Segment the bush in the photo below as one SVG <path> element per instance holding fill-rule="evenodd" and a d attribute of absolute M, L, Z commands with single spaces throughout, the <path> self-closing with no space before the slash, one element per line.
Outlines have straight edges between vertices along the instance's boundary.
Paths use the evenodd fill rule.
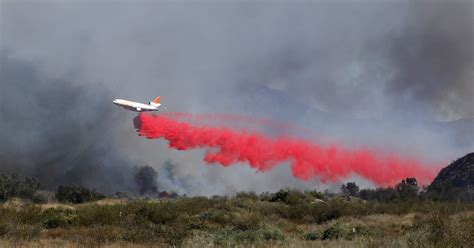
<path fill-rule="evenodd" d="M 425 234 L 427 242 L 428 242 L 434 245 L 439 245 L 446 237 L 449 231 L 450 225 L 450 216 L 445 212 L 440 210 L 431 212 L 426 215 L 419 215 L 414 219 L 413 228 L 416 232 Z"/>
<path fill-rule="evenodd" d="M 313 204 L 311 211 L 312 222 L 319 223 L 317 224 L 322 223 L 330 220 L 337 219 L 345 214 L 346 209 L 346 205 L 347 203 L 339 199 L 335 199 L 330 201 L 326 204 L 321 205 L 317 205 Z"/>
<path fill-rule="evenodd" d="M 166 224 L 172 222 L 177 219 L 180 214 L 179 208 L 175 202 L 151 203 L 146 203 L 142 202 L 134 204 L 136 208 L 134 211 L 137 217 L 142 217 L 148 221 L 155 224 Z"/>
<path fill-rule="evenodd" d="M 416 199 L 418 195 L 419 189 L 416 178 L 405 178 L 407 179 L 401 181 L 400 183 L 396 185 L 396 189 L 398 190 L 400 197 L 403 200 Z"/>
<path fill-rule="evenodd" d="M 324 240 L 332 240 L 344 237 L 345 235 L 345 231 L 342 226 L 338 223 L 335 224 L 323 231 L 322 238 Z"/>
<path fill-rule="evenodd" d="M 243 244 L 256 243 L 262 243 L 270 241 L 280 241 L 285 239 L 283 235 L 280 230 L 276 229 L 270 229 L 248 230 L 244 230 L 246 231 L 235 229 L 225 229 L 217 233 L 216 238 L 214 241 L 216 244 L 221 245 L 226 247 L 230 247 Z"/>
<path fill-rule="evenodd" d="M 76 211 L 76 215 L 75 222 L 79 225 L 85 226 L 102 225 L 120 225 L 127 216 L 125 216 L 126 211 L 125 211 L 123 206 L 119 205 L 99 205 L 95 206 L 80 207 Z"/>
<path fill-rule="evenodd" d="M 233 217 L 230 212 L 221 210 L 222 209 L 210 209 L 205 211 L 198 215 L 198 218 L 203 221 L 207 222 L 211 224 L 217 224 L 221 227 L 225 226 L 231 223 L 233 219 Z"/>
<path fill-rule="evenodd" d="M 271 197 L 270 202 L 282 202 L 288 205 L 293 205 L 304 202 L 308 202 L 310 201 L 309 196 L 299 191 L 295 190 L 282 189 L 276 193 Z"/>
<path fill-rule="evenodd" d="M 318 200 L 326 201 L 327 199 L 326 195 L 324 193 L 316 191 L 308 191 L 304 193 L 308 195 L 309 195 L 315 199 L 320 199 Z"/>
<path fill-rule="evenodd" d="M 303 233 L 302 239 L 305 240 L 311 241 L 318 240 L 321 238 L 320 234 L 319 234 L 315 232 L 308 232 L 304 234 Z"/>
<path fill-rule="evenodd" d="M 359 186 L 357 186 L 355 182 L 348 182 L 347 184 L 343 184 L 341 187 L 341 191 L 344 195 L 349 196 L 354 196 L 352 197 L 358 196 L 359 192 Z"/>
<path fill-rule="evenodd" d="M 17 223 L 1 223 L 0 226 L 0 237 L 4 238 L 8 238 L 18 240 L 31 240 L 39 236 L 41 229 L 38 225 L 21 225 Z"/>
<path fill-rule="evenodd" d="M 263 239 L 269 241 L 273 240 L 275 241 L 280 240 L 284 240 L 285 237 L 279 229 L 265 229 L 261 231 L 263 232 L 262 233 Z"/>
<path fill-rule="evenodd" d="M 253 192 L 238 192 L 235 196 L 235 198 L 240 200 L 241 199 L 246 199 L 250 200 L 257 201 L 259 200 L 259 196 L 257 195 Z"/>
<path fill-rule="evenodd" d="M 447 234 L 449 227 L 450 218 L 449 215 L 445 214 L 444 213 L 435 211 L 436 212 L 429 213 L 425 223 L 428 228 L 429 235 L 429 239 L 436 245 L 442 240 L 446 237 L 443 237 Z"/>
<path fill-rule="evenodd" d="M 110 226 L 93 226 L 88 228 L 80 227 L 71 228 L 62 234 L 62 239 L 68 240 L 77 243 L 77 247 L 102 247 L 106 244 L 110 242 L 115 242 L 124 239 L 125 231 L 123 228 L 116 227 Z"/>
<path fill-rule="evenodd" d="M 74 216 L 73 211 L 68 209 L 61 209 L 49 208 L 40 213 L 40 217 L 42 221 L 43 226 L 48 229 L 52 229 L 56 228 L 61 227 L 63 228 L 68 227 L 72 224 Z"/>
<path fill-rule="evenodd" d="M 246 231 L 247 230 L 255 230 L 259 229 L 262 225 L 262 220 L 263 220 L 262 216 L 258 215 L 257 213 L 249 212 L 243 212 L 241 213 L 235 213 L 232 220 L 232 225 L 233 225 L 235 229 Z"/>
<path fill-rule="evenodd" d="M 77 204 L 87 202 L 95 201 L 106 198 L 105 197 L 105 195 L 99 193 L 94 190 L 91 190 L 81 186 L 59 186 L 58 191 L 57 189 L 56 197 L 59 202 L 66 203 L 72 203 Z"/>
<path fill-rule="evenodd" d="M 69 224 L 67 220 L 64 217 L 60 216 L 51 216 L 51 217 L 46 220 L 45 220 L 44 224 L 45 228 L 50 229 L 55 228 L 68 226 Z"/>

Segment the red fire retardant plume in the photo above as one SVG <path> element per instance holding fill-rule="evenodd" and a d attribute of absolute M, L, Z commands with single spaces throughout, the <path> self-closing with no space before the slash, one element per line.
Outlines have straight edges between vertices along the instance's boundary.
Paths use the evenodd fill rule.
<path fill-rule="evenodd" d="M 268 137 L 259 133 L 248 133 L 231 129 L 196 125 L 174 119 L 169 116 L 142 114 L 135 119 L 135 125 L 140 135 L 152 139 L 165 138 L 169 143 L 169 147 L 179 150 L 186 150 L 202 148 L 207 149 L 204 159 L 205 163 L 217 163 L 227 167 L 239 162 L 244 162 L 259 171 L 265 172 L 284 162 L 289 161 L 295 177 L 305 180 L 318 178 L 323 182 L 336 182 L 355 174 L 359 175 L 370 180 L 379 186 L 388 186 L 393 185 L 408 177 L 414 177 L 422 184 L 430 183 L 434 178 L 439 168 L 423 166 L 418 160 L 404 158 L 392 154 L 388 155 L 372 150 L 350 150 L 336 145 L 327 147 L 304 140 L 286 137 L 278 138 Z"/>

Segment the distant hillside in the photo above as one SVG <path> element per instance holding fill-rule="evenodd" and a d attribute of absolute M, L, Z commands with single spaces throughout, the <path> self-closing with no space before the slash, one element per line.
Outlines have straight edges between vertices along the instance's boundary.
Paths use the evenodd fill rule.
<path fill-rule="evenodd" d="M 432 184 L 449 185 L 458 188 L 465 188 L 474 189 L 474 153 L 469 153 L 463 157 L 458 159 L 440 171 L 440 172 L 433 182 Z"/>

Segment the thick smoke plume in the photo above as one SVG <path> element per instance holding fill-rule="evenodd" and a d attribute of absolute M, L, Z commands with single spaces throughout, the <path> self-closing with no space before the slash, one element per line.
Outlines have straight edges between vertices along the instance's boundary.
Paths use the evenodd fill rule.
<path fill-rule="evenodd" d="M 149 165 L 157 170 L 160 190 L 175 191 L 189 195 L 231 194 L 242 190 L 259 192 L 276 191 L 283 187 L 324 190 L 333 186 L 294 179 L 289 166 L 280 166 L 270 172 L 247 176 L 254 171 L 246 165 L 224 168 L 220 166 L 202 166 L 202 151 L 189 151 L 185 155 L 170 149 L 162 142 L 139 139 L 129 124 L 131 114 L 115 108 L 110 102 L 114 97 L 144 102 L 163 95 L 163 105 L 172 111 L 198 113 L 230 113 L 238 115 L 263 117 L 283 122 L 291 122 L 324 136 L 307 138 L 327 145 L 336 140 L 348 147 L 381 147 L 385 150 L 417 158 L 424 157 L 437 161 L 454 159 L 474 150 L 474 48 L 474 0 L 329 1 L 201 1 L 192 3 L 181 1 L 99 1 L 91 5 L 89 1 L 7 1 L 0 1 L 0 50 L 9 51 L 7 62 L 3 57 L 0 79 L 0 170 L 20 172 L 38 177 L 52 187 L 65 182 L 114 191 L 135 186 L 134 171 L 127 165 Z M 356 176 L 352 180 L 362 187 L 372 187 L 373 183 Z M 23 61 L 20 66 L 14 66 L 12 60 Z M 287 134 L 279 130 L 268 134 Z"/>
<path fill-rule="evenodd" d="M 111 193 L 115 191 L 136 191 L 136 186 L 133 179 L 133 171 L 132 164 L 128 158 L 122 155 L 111 133 L 115 132 L 118 118 L 116 112 L 111 111 L 109 104 L 103 104 L 104 99 L 111 99 L 107 90 L 99 85 L 92 87 L 86 87 L 63 80 L 44 77 L 29 63 L 11 58 L 7 52 L 0 53 L 0 141 L 0 172 L 5 173 L 17 172 L 29 176 L 33 176 L 52 190 L 61 185 L 79 185 L 94 188 L 104 193 Z"/>
<path fill-rule="evenodd" d="M 157 172 L 152 167 L 148 166 L 145 166 L 138 168 L 136 173 L 135 176 L 135 180 L 139 188 L 139 192 L 141 195 L 148 194 L 157 194 L 158 192 L 157 182 L 158 176 Z"/>
<path fill-rule="evenodd" d="M 424 165 L 416 160 L 403 158 L 393 154 L 381 155 L 377 151 L 368 149 L 358 150 L 345 149 L 337 144 L 329 147 L 303 140 L 289 137 L 272 138 L 259 133 L 251 133 L 241 132 L 228 128 L 220 128 L 195 125 L 177 120 L 163 115 L 157 115 L 141 114 L 134 119 L 134 123 L 140 135 L 150 139 L 163 138 L 169 141 L 169 147 L 178 150 L 186 150 L 202 148 L 208 149 L 203 160 L 207 163 L 217 163 L 227 167 L 240 162 L 247 162 L 251 167 L 263 172 L 268 171 L 285 161 L 290 161 L 294 177 L 306 180 L 318 178 L 323 182 L 336 182 L 355 174 L 362 176 L 381 186 L 392 185 L 407 177 L 415 177 L 423 184 L 429 183 L 435 176 L 438 170 Z"/>

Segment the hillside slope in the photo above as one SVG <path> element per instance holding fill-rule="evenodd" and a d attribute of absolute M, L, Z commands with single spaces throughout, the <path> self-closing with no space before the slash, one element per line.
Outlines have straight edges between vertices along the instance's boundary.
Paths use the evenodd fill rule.
<path fill-rule="evenodd" d="M 433 182 L 432 185 L 449 185 L 457 188 L 468 189 L 474 189 L 474 152 L 466 155 L 458 159 L 445 168 L 443 168 Z"/>

